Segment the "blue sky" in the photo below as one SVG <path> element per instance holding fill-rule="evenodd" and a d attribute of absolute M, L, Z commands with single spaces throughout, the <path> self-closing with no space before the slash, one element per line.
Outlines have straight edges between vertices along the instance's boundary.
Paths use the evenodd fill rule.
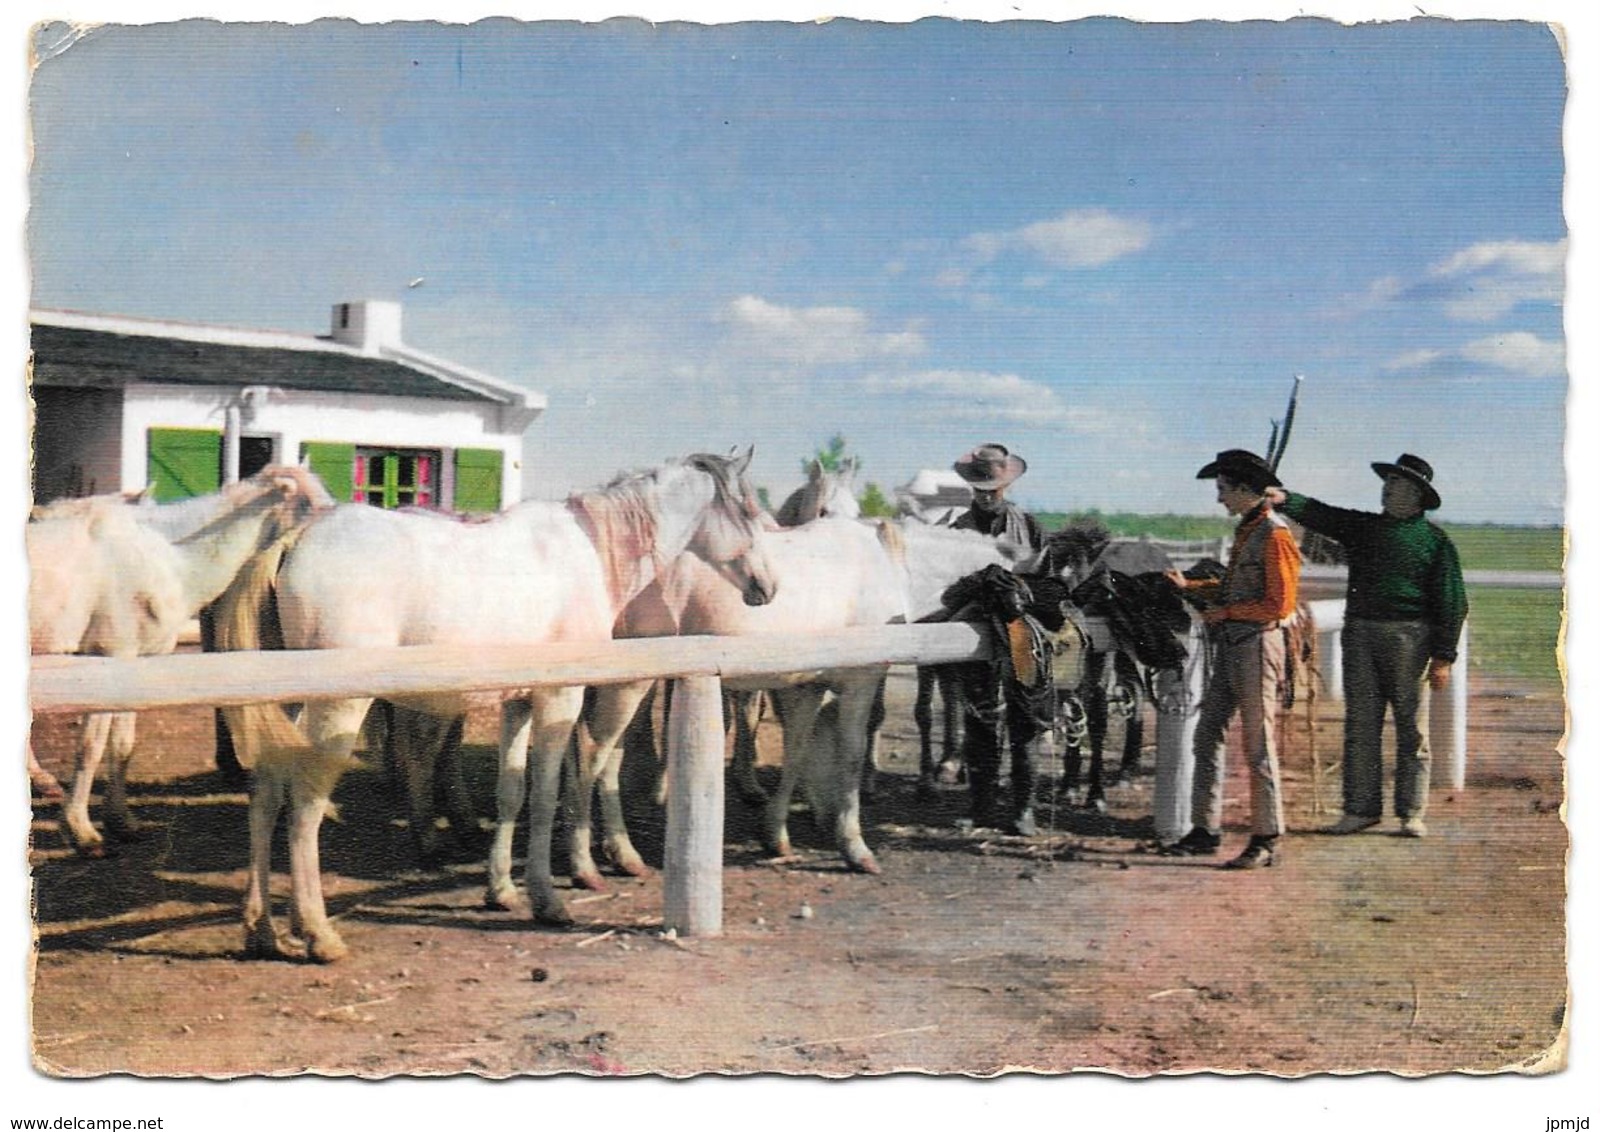
<path fill-rule="evenodd" d="M 756 477 L 778 496 L 797 481 L 800 457 L 841 432 L 885 489 L 990 439 L 1007 443 L 1031 463 L 1015 494 L 1029 507 L 1217 513 L 1194 470 L 1221 447 L 1264 447 L 1298 373 L 1306 376 L 1285 478 L 1334 502 L 1376 506 L 1370 462 L 1414 450 L 1433 461 L 1449 519 L 1560 522 L 1564 493 L 1564 68 L 1557 37 L 1541 23 L 1425 20 L 1351 27 L 1328 21 L 1159 24 L 1075 21 L 687 25 L 541 23 L 119 26 L 73 37 L 47 28 L 31 89 L 33 305 L 322 333 L 331 303 L 352 298 L 403 299 L 410 343 L 547 393 L 550 411 L 528 434 L 528 494 L 552 497 L 673 454 L 756 443 Z"/>

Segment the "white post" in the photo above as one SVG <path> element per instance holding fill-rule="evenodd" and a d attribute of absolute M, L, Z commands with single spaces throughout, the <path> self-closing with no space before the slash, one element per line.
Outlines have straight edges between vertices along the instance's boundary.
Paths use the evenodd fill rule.
<path fill-rule="evenodd" d="M 1458 646 L 1458 654 L 1443 695 L 1434 696 L 1430 690 L 1428 742 L 1436 760 L 1448 752 L 1448 783 L 1451 789 L 1464 789 L 1466 774 L 1468 699 L 1469 627 L 1463 624 Z"/>
<path fill-rule="evenodd" d="M 668 738 L 668 802 L 663 884 L 663 926 L 684 935 L 716 936 L 722 933 L 722 861 L 724 822 L 724 731 L 722 681 L 717 675 L 679 678 L 673 685 Z"/>
<path fill-rule="evenodd" d="M 224 486 L 239 482 L 240 477 L 240 457 L 242 422 L 242 414 L 240 405 L 236 402 L 228 405 L 224 413 L 222 479 Z"/>
<path fill-rule="evenodd" d="M 1156 777 L 1153 799 L 1153 820 L 1157 839 L 1166 843 L 1182 838 L 1192 827 L 1191 800 L 1193 773 L 1193 740 L 1205 687 L 1207 641 L 1201 622 L 1194 620 L 1185 642 L 1188 655 L 1182 671 L 1163 670 L 1157 678 Z"/>
<path fill-rule="evenodd" d="M 1308 603 L 1311 613 L 1318 642 L 1318 655 L 1321 678 L 1321 690 L 1330 700 L 1339 701 L 1343 700 L 1342 655 L 1341 637 L 1346 603 L 1343 598 L 1315 600 Z"/>

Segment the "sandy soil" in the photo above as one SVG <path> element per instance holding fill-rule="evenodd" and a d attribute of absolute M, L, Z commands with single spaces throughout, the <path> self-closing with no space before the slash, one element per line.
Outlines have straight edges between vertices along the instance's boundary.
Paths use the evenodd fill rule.
<path fill-rule="evenodd" d="M 885 772 L 866 827 L 885 874 L 851 876 L 800 817 L 794 823 L 806 860 L 779 868 L 762 861 L 752 809 L 729 796 L 724 936 L 670 940 L 660 932 L 660 877 L 617 879 L 610 894 L 572 894 L 577 927 L 559 932 L 481 908 L 483 865 L 475 856 L 440 870 L 416 869 L 396 798 L 378 771 L 352 772 L 337 793 L 344 819 L 323 829 L 328 898 L 354 955 L 336 966 L 241 961 L 238 910 L 246 860 L 245 801 L 212 770 L 209 712 L 172 710 L 143 718 L 133 804 L 153 834 L 107 861 L 78 860 L 63 846 L 53 806 L 35 805 L 32 844 L 38 944 L 31 1019 L 36 1067 L 47 1075 L 463 1074 L 880 1074 L 912 1069 L 947 1075 L 1094 1068 L 1137 1076 L 1211 1068 L 1289 1075 L 1379 1069 L 1405 1074 L 1558 1068 L 1567 996 L 1561 698 L 1558 690 L 1475 684 L 1468 788 L 1435 787 L 1428 840 L 1401 839 L 1387 826 L 1352 838 L 1314 835 L 1334 815 L 1313 812 L 1310 765 L 1301 737 L 1284 758 L 1291 826 L 1284 867 L 1243 874 L 1148 853 L 1151 770 L 1113 791 L 1106 816 L 1045 806 L 1041 836 L 1025 840 L 959 829 L 966 792 L 952 786 L 930 805 L 916 801 L 910 674 L 896 671 L 880 751 Z M 480 813 L 492 812 L 492 723 L 473 720 L 467 765 Z M 33 738 L 45 765 L 68 774 L 76 723 L 41 719 Z M 632 812 L 637 843 L 659 864 L 662 816 L 644 800 Z M 1231 782 L 1226 853 L 1243 844 L 1243 782 Z M 1317 733 L 1321 750 L 1338 750 L 1338 706 L 1325 703 Z"/>

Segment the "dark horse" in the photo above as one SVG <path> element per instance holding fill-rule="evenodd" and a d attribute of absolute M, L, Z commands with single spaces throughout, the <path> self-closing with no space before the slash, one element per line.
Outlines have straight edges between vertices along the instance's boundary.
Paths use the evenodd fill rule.
<path fill-rule="evenodd" d="M 1112 781 L 1122 781 L 1137 772 L 1144 737 L 1143 712 L 1155 671 L 1182 663 L 1184 653 L 1178 637 L 1188 626 L 1188 614 L 1177 593 L 1161 576 L 1171 562 L 1159 547 L 1136 540 L 1113 540 L 1107 528 L 1096 520 L 1082 520 L 1050 536 L 1038 561 L 1021 575 L 1031 590 L 1030 602 L 1061 606 L 1047 617 L 1040 607 L 1028 612 L 1051 622 L 1059 650 L 1055 655 L 1050 704 L 1050 724 L 1061 741 L 1063 762 L 1062 790 L 1083 808 L 1104 812 L 1106 782 L 1104 750 L 1112 714 L 1124 720 L 1123 751 Z M 945 703 L 946 755 L 935 771 L 932 740 L 932 677 L 920 677 L 916 717 L 922 740 L 922 776 L 925 789 L 936 779 L 953 782 L 962 765 L 954 735 L 958 717 L 971 713 L 960 704 L 961 684 L 949 669 L 933 670 Z M 1084 750 L 1088 751 L 1088 780 L 1084 781 Z M 1021 759 L 1012 741 L 1013 765 Z"/>

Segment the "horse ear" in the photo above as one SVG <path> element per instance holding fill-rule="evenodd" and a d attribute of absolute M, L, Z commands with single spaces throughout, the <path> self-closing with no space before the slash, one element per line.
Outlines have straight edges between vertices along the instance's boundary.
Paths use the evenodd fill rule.
<path fill-rule="evenodd" d="M 754 445 L 750 445 L 743 456 L 739 456 L 736 451 L 731 460 L 731 466 L 736 476 L 744 476 L 752 462 L 754 451 Z"/>

